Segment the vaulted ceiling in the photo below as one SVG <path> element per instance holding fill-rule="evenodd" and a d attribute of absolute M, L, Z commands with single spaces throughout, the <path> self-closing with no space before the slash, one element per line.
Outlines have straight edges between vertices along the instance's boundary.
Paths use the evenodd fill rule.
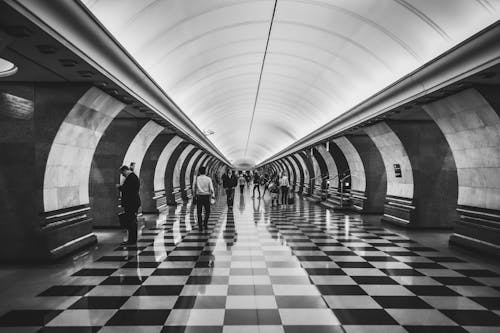
<path fill-rule="evenodd" d="M 500 19 L 500 0 L 140 0 L 81 0 L 85 6 L 195 123 L 234 165 L 254 165 L 291 144 L 491 24 Z"/>

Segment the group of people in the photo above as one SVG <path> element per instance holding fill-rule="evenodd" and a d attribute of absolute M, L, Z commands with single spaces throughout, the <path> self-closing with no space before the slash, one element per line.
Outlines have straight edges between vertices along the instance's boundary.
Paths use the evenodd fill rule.
<path fill-rule="evenodd" d="M 278 174 L 274 174 L 270 179 L 268 187 L 271 194 L 271 206 L 277 205 L 282 204 L 280 205 L 285 205 L 289 204 L 291 199 L 289 198 L 290 188 L 290 182 L 286 173 L 282 172 L 284 173 Z M 281 194 L 281 201 L 280 199 Z"/>
<path fill-rule="evenodd" d="M 138 229 L 137 216 L 141 203 L 139 192 L 140 186 L 140 180 L 134 172 L 132 163 L 130 167 L 125 165 L 120 168 L 120 172 L 123 178 L 123 183 L 115 185 L 121 194 L 121 205 L 124 212 L 120 216 L 121 224 L 128 232 L 128 240 L 122 245 L 133 245 L 137 243 L 137 235 Z M 193 191 L 197 209 L 197 215 L 198 229 L 201 231 L 208 229 L 208 221 L 210 214 L 210 208 L 211 204 L 215 203 L 215 192 L 213 183 L 210 177 L 206 176 L 206 167 L 202 166 L 199 170 L 198 175 L 195 179 L 193 185 Z M 204 210 L 204 216 L 202 213 Z"/>
<path fill-rule="evenodd" d="M 264 197 L 267 191 L 269 191 L 271 195 L 271 206 L 282 204 L 283 205 L 288 204 L 289 196 L 290 183 L 286 173 L 274 174 L 270 177 L 266 174 L 260 175 L 258 171 L 255 171 L 252 176 L 253 182 L 252 198 L 254 198 L 257 191 L 258 195 L 257 198 Z M 249 186 L 249 179 L 250 175 L 239 171 L 238 177 L 232 169 L 228 169 L 226 173 L 222 177 L 222 184 L 226 193 L 228 207 L 233 207 L 234 201 L 235 188 L 239 186 L 241 195 L 243 193 L 245 186 Z M 263 186 L 263 191 L 261 194 L 261 186 Z"/>
<path fill-rule="evenodd" d="M 128 231 L 128 240 L 123 243 L 129 245 L 137 243 L 137 217 L 138 211 L 141 205 L 141 200 L 139 194 L 140 182 L 132 166 L 121 166 L 120 172 L 124 179 L 122 183 L 116 185 L 121 194 L 121 205 L 124 211 L 122 218 L 126 221 L 122 224 Z M 201 231 L 208 229 L 208 221 L 210 216 L 211 204 L 215 204 L 215 192 L 214 185 L 211 178 L 206 175 L 206 168 L 202 166 L 199 170 L 198 174 L 193 183 L 193 191 L 194 201 L 196 204 L 198 229 Z M 258 191 L 258 198 L 265 196 L 267 190 L 271 195 L 271 206 L 282 204 L 286 206 L 289 202 L 289 193 L 290 183 L 286 173 L 274 174 L 270 177 L 266 174 L 261 175 L 256 170 L 253 174 L 253 199 L 255 196 L 255 192 Z M 234 202 L 234 194 L 235 188 L 239 185 L 240 189 L 240 193 L 243 193 L 245 185 L 249 186 L 250 174 L 240 172 L 238 177 L 230 168 L 222 177 L 222 185 L 226 193 L 228 207 L 232 209 Z M 261 195 L 261 186 L 265 188 Z M 279 199 L 281 194 L 281 202 Z"/>

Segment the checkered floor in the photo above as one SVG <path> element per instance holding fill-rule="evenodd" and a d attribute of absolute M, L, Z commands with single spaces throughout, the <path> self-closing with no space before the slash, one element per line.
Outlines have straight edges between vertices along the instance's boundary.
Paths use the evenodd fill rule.
<path fill-rule="evenodd" d="M 209 222 L 209 232 L 197 232 L 193 212 L 184 207 L 168 218 L 162 227 L 143 230 L 137 246 L 121 246 L 69 277 L 64 285 L 56 285 L 39 294 L 36 299 L 58 305 L 50 310 L 12 310 L 0 316 L 0 330 L 11 332 L 58 332 L 204 332 L 244 333 L 305 332 L 500 332 L 500 275 L 457 258 L 451 257 L 382 228 L 365 224 L 355 215 L 336 214 L 299 199 L 296 206 L 270 208 L 265 201 L 253 200 L 246 191 L 244 196 L 236 199 L 234 210 L 229 212 L 222 202 L 215 207 Z"/>

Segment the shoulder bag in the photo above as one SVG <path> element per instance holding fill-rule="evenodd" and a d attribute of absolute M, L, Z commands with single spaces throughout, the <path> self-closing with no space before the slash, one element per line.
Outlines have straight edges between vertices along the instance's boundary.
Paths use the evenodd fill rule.
<path fill-rule="evenodd" d="M 195 179 L 194 185 L 195 185 L 194 187 L 194 191 L 192 201 L 192 205 L 197 205 L 197 199 L 198 201 L 197 194 L 197 176 Z"/>

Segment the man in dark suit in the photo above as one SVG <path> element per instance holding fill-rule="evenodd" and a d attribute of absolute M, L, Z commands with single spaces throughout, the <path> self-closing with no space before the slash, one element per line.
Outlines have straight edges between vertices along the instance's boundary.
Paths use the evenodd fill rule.
<path fill-rule="evenodd" d="M 139 179 L 135 174 L 128 166 L 122 166 L 119 171 L 125 179 L 122 185 L 116 185 L 121 193 L 121 205 L 124 210 L 127 223 L 125 224 L 128 231 L 128 239 L 127 244 L 137 244 L 137 216 L 138 210 L 141 205 L 141 202 L 139 194 L 140 183 Z"/>
<path fill-rule="evenodd" d="M 232 170 L 228 169 L 226 175 L 225 173 L 222 177 L 223 186 L 226 192 L 227 199 L 227 203 L 228 207 L 232 207 L 233 205 L 234 194 L 234 190 L 237 185 L 238 181 L 236 176 L 233 172 Z"/>

